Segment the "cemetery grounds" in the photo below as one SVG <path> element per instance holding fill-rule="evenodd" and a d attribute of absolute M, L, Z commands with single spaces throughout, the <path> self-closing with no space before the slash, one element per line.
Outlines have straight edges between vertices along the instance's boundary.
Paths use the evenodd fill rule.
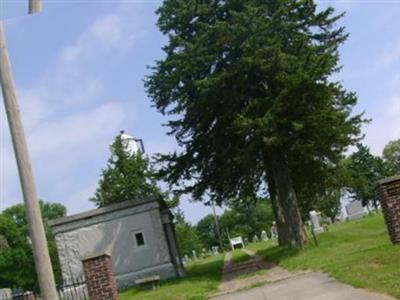
<path fill-rule="evenodd" d="M 400 246 L 393 246 L 389 240 L 382 214 L 380 213 L 358 220 L 332 225 L 327 232 L 318 235 L 319 247 L 315 246 L 312 241 L 303 250 L 295 250 L 278 246 L 274 241 L 261 242 L 249 244 L 246 248 L 262 258 L 267 262 L 274 263 L 291 272 L 300 272 L 304 270 L 310 270 L 321 271 L 333 277 L 339 281 L 357 287 L 400 298 Z M 120 299 L 125 300 L 137 299 L 150 300 L 162 299 L 167 300 L 196 300 L 207 299 L 211 294 L 215 294 L 220 286 L 225 255 L 222 254 L 199 260 L 186 266 L 187 276 L 181 279 L 163 281 L 160 288 L 155 291 L 142 291 L 136 288 L 121 292 Z M 251 258 L 249 254 L 236 249 L 231 255 L 233 264 L 245 263 Z M 265 281 L 246 287 L 250 288 L 265 284 Z M 260 276 L 260 272 L 254 272 L 254 276 Z M 268 276 L 267 269 L 263 275 Z M 247 278 L 253 274 L 246 274 Z"/>

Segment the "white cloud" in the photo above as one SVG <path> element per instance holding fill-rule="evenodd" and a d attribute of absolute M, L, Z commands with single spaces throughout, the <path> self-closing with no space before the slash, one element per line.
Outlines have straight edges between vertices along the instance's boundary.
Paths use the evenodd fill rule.
<path fill-rule="evenodd" d="M 138 35 L 133 35 L 127 21 L 120 16 L 113 14 L 102 16 L 97 20 L 79 36 L 75 44 L 68 46 L 62 51 L 61 58 L 67 62 L 72 62 L 81 59 L 88 59 L 97 57 L 93 52 L 100 52 L 115 51 L 122 52 L 131 48 L 135 39 Z"/>
<path fill-rule="evenodd" d="M 94 145 L 97 139 L 106 133 L 113 132 L 118 129 L 124 119 L 125 115 L 122 106 L 111 103 L 107 103 L 88 112 L 77 113 L 60 120 L 61 121 L 54 120 L 42 123 L 30 134 L 29 139 L 32 145 L 31 151 L 33 156 L 41 156 L 50 153 L 59 153 L 61 150 L 66 152 Z"/>
<path fill-rule="evenodd" d="M 90 207 L 87 197 L 93 193 L 98 177 L 90 176 L 86 177 L 79 173 L 82 169 L 81 165 L 104 159 L 108 154 L 108 147 L 113 137 L 123 125 L 128 109 L 117 99 L 108 100 L 102 95 L 108 83 L 92 66 L 85 63 L 90 59 L 97 65 L 99 61 L 117 59 L 119 54 L 123 54 L 132 47 L 135 39 L 136 28 L 127 26 L 132 21 L 127 16 L 112 14 L 99 17 L 78 36 L 75 42 L 60 49 L 58 57 L 47 69 L 42 77 L 31 83 L 32 88 L 20 88 L 18 92 L 22 115 L 27 135 L 39 192 L 40 195 L 49 195 L 47 199 L 59 201 L 67 205 L 70 211 L 74 212 Z M 0 209 L 22 201 L 16 165 L 8 130 L 3 111 L 1 126 L 1 174 Z M 100 173 L 101 164 L 96 172 Z M 78 175 L 83 178 L 77 180 Z"/>

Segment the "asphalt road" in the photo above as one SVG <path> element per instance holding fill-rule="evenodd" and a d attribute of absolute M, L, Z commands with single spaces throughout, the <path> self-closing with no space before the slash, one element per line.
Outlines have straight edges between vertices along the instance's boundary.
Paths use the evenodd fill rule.
<path fill-rule="evenodd" d="M 213 298 L 211 299 L 220 300 L 318 300 L 391 300 L 396 299 L 391 297 L 370 292 L 366 290 L 358 289 L 351 286 L 339 282 L 322 273 L 316 272 L 312 272 L 297 276 L 277 282 L 266 284 L 262 286 L 233 293 Z"/>

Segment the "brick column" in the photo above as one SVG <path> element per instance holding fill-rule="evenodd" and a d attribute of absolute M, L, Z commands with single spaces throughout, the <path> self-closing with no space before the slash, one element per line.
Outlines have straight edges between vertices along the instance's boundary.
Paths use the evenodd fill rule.
<path fill-rule="evenodd" d="M 82 260 L 86 281 L 89 296 L 90 300 L 118 300 L 118 291 L 117 287 L 116 280 L 113 273 L 111 256 L 108 254 L 102 254 L 89 257 Z"/>
<path fill-rule="evenodd" d="M 390 177 L 380 181 L 377 190 L 387 226 L 391 241 L 394 244 L 400 243 L 400 175 Z"/>

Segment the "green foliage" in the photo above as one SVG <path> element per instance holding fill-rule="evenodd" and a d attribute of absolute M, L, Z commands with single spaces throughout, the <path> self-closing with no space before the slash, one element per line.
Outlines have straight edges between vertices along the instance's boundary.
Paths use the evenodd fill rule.
<path fill-rule="evenodd" d="M 317 200 L 316 209 L 321 212 L 324 216 L 328 217 L 332 222 L 335 222 L 337 217 L 341 211 L 341 203 L 342 191 L 338 188 L 332 188 L 330 189 L 325 189 L 323 193 L 324 194 L 320 194 Z"/>
<path fill-rule="evenodd" d="M 388 173 L 383 160 L 379 157 L 375 156 L 371 154 L 368 147 L 359 143 L 357 146 L 358 150 L 348 157 L 345 162 L 347 181 L 346 187 L 352 194 L 354 198 L 361 201 L 364 206 L 371 204 L 375 207 L 377 207 L 378 197 L 375 189 L 379 180 L 387 176 Z"/>
<path fill-rule="evenodd" d="M 273 219 L 272 209 L 270 202 L 264 199 L 258 199 L 251 201 L 235 201 L 231 202 L 230 208 L 226 210 L 219 218 L 222 240 L 225 248 L 229 248 L 229 237 L 241 236 L 248 239 L 250 241 L 256 234 L 259 238 L 262 230 L 269 232 Z M 199 221 L 196 226 L 196 229 L 203 244 L 207 248 L 219 245 L 214 216 L 208 215 Z"/>
<path fill-rule="evenodd" d="M 301 179 L 301 173 L 296 175 L 300 177 L 296 181 L 296 189 L 299 198 L 299 202 L 303 220 L 308 220 L 310 210 L 316 210 L 322 212 L 324 216 L 328 217 L 333 221 L 340 211 L 341 206 L 340 199 L 345 189 L 346 183 L 347 170 L 344 163 L 344 157 L 337 164 L 327 164 L 320 170 L 305 170 L 306 175 L 311 172 L 315 174 L 311 177 L 314 181 L 309 181 L 309 179 Z M 300 183 L 304 184 L 301 186 L 297 186 Z"/>
<path fill-rule="evenodd" d="M 335 22 L 342 16 L 334 16 L 332 8 L 317 13 L 314 1 L 260 1 L 219 1 L 207 2 L 170 0 L 164 2 L 158 12 L 159 16 L 158 25 L 161 31 L 169 36 L 169 44 L 163 48 L 166 54 L 165 59 L 157 61 L 152 74 L 146 81 L 147 91 L 160 113 L 180 115 L 168 123 L 179 144 L 184 148 L 183 152 L 158 157 L 167 164 L 162 173 L 170 183 L 182 183 L 186 185 L 185 192 L 192 192 L 197 200 L 208 190 L 219 204 L 222 200 L 252 194 L 260 188 L 265 173 L 276 160 L 297 161 L 309 164 L 323 164 L 327 161 L 336 160 L 345 147 L 354 141 L 354 137 L 359 134 L 360 116 L 351 117 L 351 109 L 356 103 L 355 94 L 346 92 L 340 84 L 328 82 L 328 77 L 338 69 L 338 48 L 347 37 L 343 28 L 335 28 Z"/>
<path fill-rule="evenodd" d="M 162 193 L 156 184 L 154 174 L 149 162 L 149 159 L 145 157 L 139 152 L 131 155 L 127 152 L 120 135 L 118 135 L 111 147 L 112 154 L 108 161 L 106 169 L 103 170 L 99 184 L 94 196 L 90 200 L 98 207 L 102 207 L 111 204 L 125 201 L 138 199 L 160 197 Z"/>
<path fill-rule="evenodd" d="M 389 142 L 385 147 L 383 151 L 383 158 L 388 168 L 388 172 L 391 176 L 392 175 L 400 174 L 400 139 L 396 140 L 394 140 Z"/>
<path fill-rule="evenodd" d="M 265 192 L 266 183 L 276 188 L 276 193 L 272 190 L 271 197 L 277 205 L 290 206 L 291 210 L 283 209 L 282 220 L 278 220 L 278 227 L 289 227 L 285 241 L 299 241 L 301 221 L 298 217 L 298 212 L 293 184 L 301 189 L 302 184 L 296 184 L 297 180 L 312 182 L 322 173 L 308 170 L 324 170 L 324 165 L 337 163 L 346 147 L 359 139 L 362 115 L 352 116 L 352 109 L 357 100 L 356 94 L 347 92 L 339 82 L 329 82 L 330 76 L 339 70 L 339 47 L 348 38 L 343 28 L 337 27 L 336 23 L 343 15 L 335 15 L 332 7 L 319 12 L 314 1 L 285 0 L 281 1 L 265 1 L 259 0 L 241 1 L 233 0 L 227 1 L 165 0 L 159 10 L 158 26 L 163 34 L 168 35 L 169 43 L 163 48 L 166 57 L 156 62 L 152 74 L 146 80 L 147 91 L 159 113 L 172 116 L 168 124 L 182 150 L 168 155 L 159 155 L 158 160 L 163 164 L 159 174 L 180 191 L 190 193 L 199 201 L 206 192 L 218 204 L 230 199 L 238 200 Z M 287 190 L 291 192 L 289 197 L 283 197 Z"/>
<path fill-rule="evenodd" d="M 3 211 L 0 215 L 0 235 L 2 238 L 3 247 L 0 247 L 0 287 L 6 288 L 21 287 L 27 289 L 33 289 L 38 287 L 36 272 L 35 271 L 31 246 L 28 237 L 29 236 L 25 210 L 25 205 L 19 204 L 11 207 Z M 61 273 L 56 246 L 51 230 L 47 223 L 48 220 L 66 216 L 66 209 L 63 205 L 56 203 L 46 203 L 40 200 L 40 206 L 45 227 L 48 243 L 50 255 L 57 282 L 61 282 Z"/>
<path fill-rule="evenodd" d="M 182 256 L 186 254 L 192 257 L 192 250 L 194 250 L 198 253 L 200 253 L 202 248 L 202 244 L 200 240 L 196 230 L 190 223 L 185 220 L 183 213 L 179 208 L 175 215 L 175 227 L 180 253 Z"/>

